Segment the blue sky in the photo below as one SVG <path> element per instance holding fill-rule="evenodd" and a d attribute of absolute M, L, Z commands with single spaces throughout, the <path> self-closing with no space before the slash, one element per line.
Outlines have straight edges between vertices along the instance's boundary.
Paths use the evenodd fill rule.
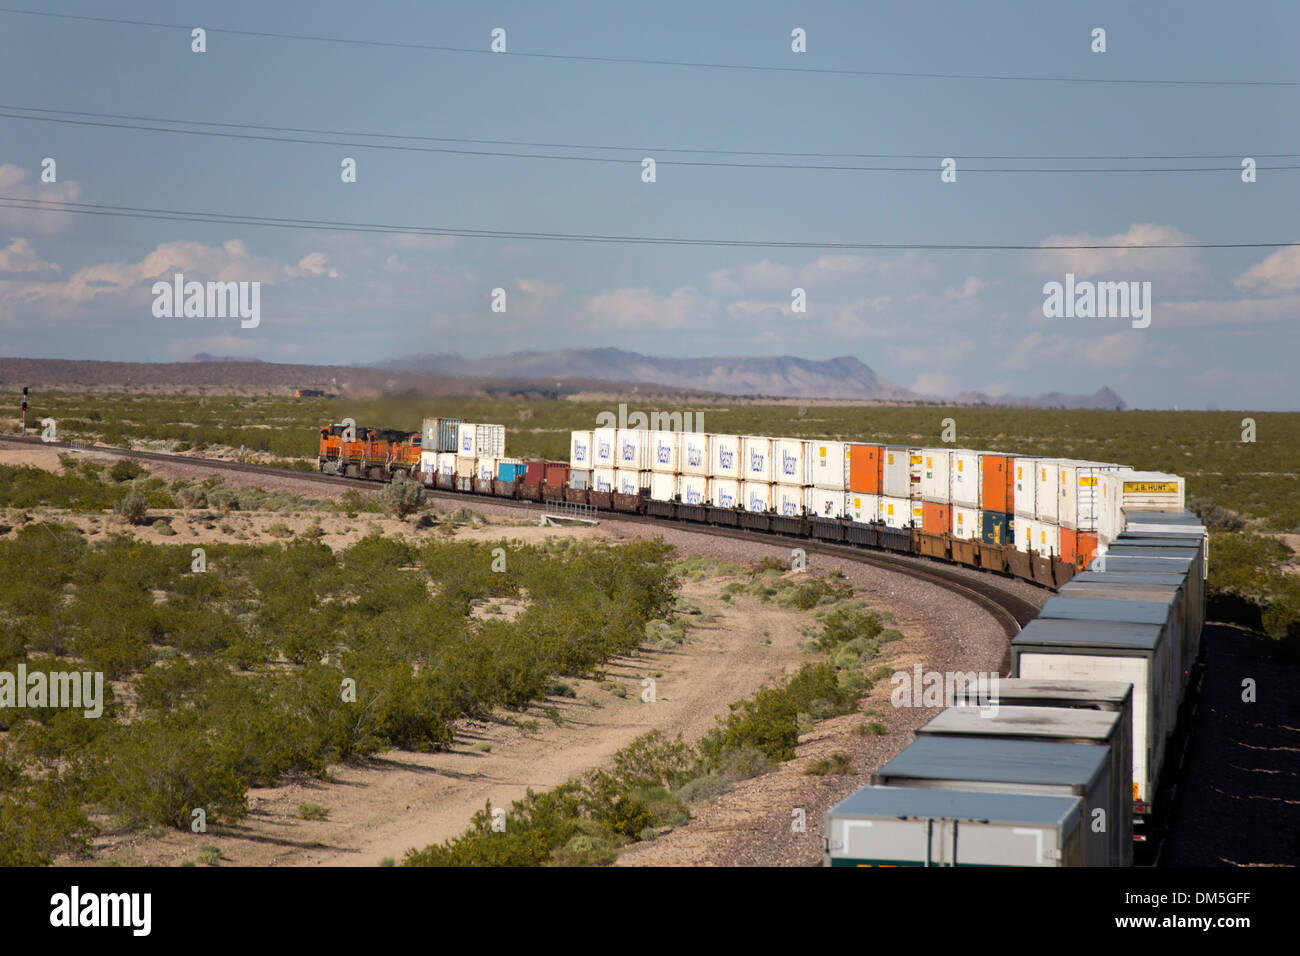
<path fill-rule="evenodd" d="M 1241 183 L 1240 157 L 1300 151 L 1296 86 L 1123 85 L 746 71 L 457 53 L 209 33 L 207 53 L 191 53 L 189 31 L 0 14 L 2 112 L 33 108 L 374 133 L 629 146 L 613 164 L 226 139 L 0 117 L 0 196 L 292 218 L 515 231 L 863 243 L 1048 244 L 1300 241 L 1300 170 L 1259 170 L 1257 183 Z M 517 349 L 616 346 L 657 355 L 855 355 L 886 378 L 927 393 L 1091 391 L 1106 383 L 1138 407 L 1299 408 L 1300 248 L 1024 252 L 880 251 L 623 245 L 393 235 L 87 216 L 0 208 L 0 355 L 170 361 L 201 351 L 291 362 L 368 363 L 419 351 L 490 355 Z M 493 27 L 505 28 L 509 51 L 834 69 L 1072 77 L 1299 81 L 1300 6 L 1263 2 L 1238 10 L 1207 3 L 736 3 L 690 4 L 323 2 L 92 3 L 52 0 L 42 10 L 209 27 L 487 49 Z M 235 319 L 155 319 L 150 285 L 179 271 L 189 279 L 262 281 L 260 326 L 244 330 Z M 1071 273 L 1095 281 L 1151 281 L 1152 325 L 1134 330 L 1125 319 L 1044 319 L 1043 284 Z M 667 148 L 921 154 L 936 158 L 829 161 L 926 168 L 918 173 L 673 166 Z M 1156 155 L 1225 157 L 1201 160 L 1115 160 L 1113 166 L 1217 166 L 1222 172 L 976 173 L 975 167 L 1096 166 L 1103 162 L 1022 158 Z M 937 157 L 958 157 L 958 182 L 940 183 Z M 657 157 L 657 183 L 641 182 L 641 155 Z M 40 183 L 42 158 L 56 158 L 58 183 Z M 344 156 L 358 160 L 358 182 L 340 182 Z M 1107 53 L 1090 52 L 1092 28 L 1107 29 Z M 808 52 L 791 53 L 790 31 L 806 30 Z M 807 313 L 791 312 L 792 288 L 806 289 Z M 507 313 L 490 311 L 492 289 L 506 289 Z M 1300 165 L 1300 156 L 1259 161 L 1259 165 Z"/>

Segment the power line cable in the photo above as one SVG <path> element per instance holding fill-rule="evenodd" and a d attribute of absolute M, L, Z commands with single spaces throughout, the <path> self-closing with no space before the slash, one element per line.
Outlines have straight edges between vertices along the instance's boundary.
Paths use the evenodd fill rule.
<path fill-rule="evenodd" d="M 1300 81 L 1268 80 L 1217 80 L 1042 76 L 865 70 L 724 63 L 714 62 L 514 51 L 497 53 L 492 50 L 441 45 L 213 27 L 204 27 L 207 33 L 240 36 L 451 53 L 566 61 L 679 67 L 720 70 L 920 79 L 969 80 L 1017 82 L 1046 82 L 1086 84 L 1258 87 L 1300 87 Z M 1 7 L 0 13 L 80 21 L 191 31 L 197 24 L 181 24 Z"/>
<path fill-rule="evenodd" d="M 1103 250 L 1130 250 L 1286 248 L 1300 246 L 1300 241 L 1219 243 L 1158 243 L 1140 246 L 1114 243 L 1066 244 L 1052 246 L 1020 244 L 892 243 L 820 242 L 614 235 L 583 233 L 558 233 L 434 226 L 418 226 L 260 216 L 32 199 L 0 195 L 0 208 L 212 224 L 243 225 L 311 230 L 373 232 L 377 233 L 593 243 L 756 248 L 939 251 L 1016 251 L 1037 252 Z"/>

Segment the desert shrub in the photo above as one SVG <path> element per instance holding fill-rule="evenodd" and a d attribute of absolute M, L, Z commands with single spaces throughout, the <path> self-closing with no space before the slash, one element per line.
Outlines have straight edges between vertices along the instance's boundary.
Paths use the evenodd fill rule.
<path fill-rule="evenodd" d="M 188 486 L 179 489 L 175 495 L 180 505 L 186 509 L 195 509 L 207 507 L 208 501 L 206 492 L 202 487 L 196 486 Z"/>
<path fill-rule="evenodd" d="M 109 470 L 109 477 L 114 481 L 119 483 L 133 480 L 145 474 L 147 470 L 136 461 L 129 459 L 120 459 Z"/>
<path fill-rule="evenodd" d="M 884 629 L 879 615 L 854 604 L 842 604 L 827 612 L 822 623 L 822 633 L 817 641 L 823 650 L 833 650 L 836 646 L 859 638 L 872 639 L 877 638 Z"/>
<path fill-rule="evenodd" d="M 403 518 L 423 508 L 425 500 L 425 489 L 421 483 L 399 476 L 387 485 L 379 495 L 384 508 L 398 518 Z"/>
<path fill-rule="evenodd" d="M 840 775 L 851 774 L 853 770 L 851 762 L 847 756 L 839 751 L 829 757 L 816 760 L 807 766 L 803 771 L 805 775 Z"/>

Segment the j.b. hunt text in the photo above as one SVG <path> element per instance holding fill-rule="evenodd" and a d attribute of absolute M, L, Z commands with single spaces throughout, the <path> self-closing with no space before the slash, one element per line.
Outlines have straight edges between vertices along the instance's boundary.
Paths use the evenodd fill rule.
<path fill-rule="evenodd" d="M 172 283 L 160 281 L 154 283 L 151 290 L 155 297 L 152 309 L 154 316 L 160 318 L 215 318 L 240 317 L 242 328 L 256 328 L 260 323 L 260 281 L 220 282 L 185 281 L 182 273 L 176 273 Z"/>

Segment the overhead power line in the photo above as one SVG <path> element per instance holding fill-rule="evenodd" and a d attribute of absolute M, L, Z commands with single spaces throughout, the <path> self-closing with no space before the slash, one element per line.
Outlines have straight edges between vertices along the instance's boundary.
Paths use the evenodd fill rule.
<path fill-rule="evenodd" d="M 244 140 L 439 154 L 631 165 L 639 164 L 640 159 L 589 155 L 573 155 L 462 148 L 407 145 L 388 142 L 373 143 L 292 136 L 273 136 L 261 133 L 227 132 L 211 129 L 193 129 L 87 119 L 76 119 L 65 116 L 42 116 L 0 111 L 0 117 L 37 122 Z M 743 162 L 731 160 L 695 160 L 671 158 L 658 161 L 662 166 L 829 171 L 936 173 L 939 166 L 869 166 L 820 163 Z M 1100 173 L 1240 172 L 1240 165 L 1227 166 L 1129 167 L 991 167 L 966 166 L 961 171 L 968 173 L 1032 173 L 1043 174 Z M 1260 171 L 1293 170 L 1300 169 L 1300 165 L 1256 166 Z M 236 128 L 275 129 L 241 124 L 207 124 Z M 163 123 L 185 123 L 185 120 L 151 120 Z M 80 113 L 86 117 L 98 114 Z"/>
<path fill-rule="evenodd" d="M 744 64 L 699 61 L 514 51 L 498 53 L 485 49 L 443 45 L 212 27 L 199 23 L 182 24 L 1 7 L 0 12 L 6 14 L 186 31 L 202 25 L 208 34 L 214 34 L 460 54 L 619 64 L 693 68 L 699 69 L 892 78 L 1093 84 L 1191 86 L 1300 87 L 1298 80 L 1237 80 L 1086 77 L 869 70 Z"/>
<path fill-rule="evenodd" d="M 1115 243 L 1061 244 L 1057 245 L 925 243 L 873 243 L 822 241 L 743 240 L 711 238 L 665 237 L 585 233 L 560 233 L 436 226 L 422 226 L 261 216 L 31 199 L 23 197 L 0 196 L 0 207 L 35 211 L 227 225 L 241 225 L 311 230 L 369 232 L 373 233 L 613 244 L 805 249 L 943 251 L 1013 251 L 1036 252 L 1101 250 L 1237 249 L 1298 247 L 1300 241 L 1283 241 L 1199 243 L 1158 243 L 1139 246 Z"/>
<path fill-rule="evenodd" d="M 0 109 L 26 112 L 196 126 L 333 136 L 349 136 L 367 139 L 389 139 L 540 148 L 621 151 L 640 153 L 686 153 L 751 156 L 880 159 L 937 159 L 949 156 L 968 161 L 1112 161 L 1237 159 L 1244 155 L 1267 159 L 1300 157 L 1300 152 L 1280 153 L 1255 152 L 1207 154 L 1068 155 L 969 154 L 950 151 L 902 153 L 748 150 L 706 147 L 625 145 L 517 140 L 506 140 L 341 130 L 209 121 L 26 106 L 0 103 Z"/>

